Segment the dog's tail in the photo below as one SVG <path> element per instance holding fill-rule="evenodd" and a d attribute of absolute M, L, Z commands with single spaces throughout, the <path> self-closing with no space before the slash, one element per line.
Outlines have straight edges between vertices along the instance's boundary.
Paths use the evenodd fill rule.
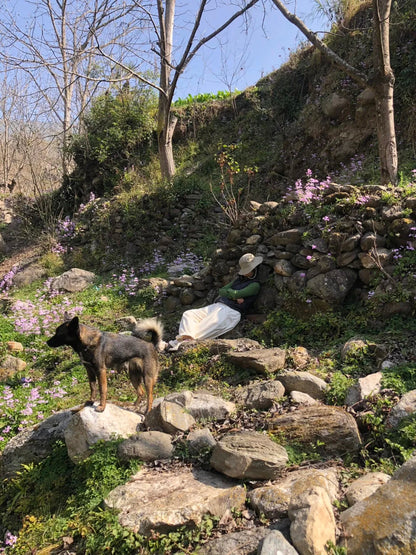
<path fill-rule="evenodd" d="M 134 329 L 131 334 L 145 340 L 150 334 L 150 339 L 151 343 L 156 347 L 154 348 L 159 348 L 159 344 L 162 342 L 163 336 L 163 325 L 158 319 L 154 318 L 149 318 L 138 321 Z"/>

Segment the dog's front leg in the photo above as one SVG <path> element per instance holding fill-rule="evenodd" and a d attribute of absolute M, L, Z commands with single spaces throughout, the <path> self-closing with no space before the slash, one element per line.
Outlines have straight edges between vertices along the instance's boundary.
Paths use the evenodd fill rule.
<path fill-rule="evenodd" d="M 89 400 L 85 402 L 85 406 L 89 406 L 93 405 L 96 399 L 97 395 L 97 377 L 96 373 L 91 365 L 83 364 L 86 368 L 89 382 L 90 390 L 90 398 Z"/>
<path fill-rule="evenodd" d="M 101 367 L 98 371 L 98 380 L 100 395 L 100 403 L 98 407 L 96 409 L 97 412 L 103 412 L 106 406 L 107 392 L 107 378 L 106 369 Z"/>

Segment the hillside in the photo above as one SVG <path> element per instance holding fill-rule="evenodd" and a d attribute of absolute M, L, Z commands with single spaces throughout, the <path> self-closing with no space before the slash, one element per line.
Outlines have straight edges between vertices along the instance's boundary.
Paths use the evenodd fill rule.
<path fill-rule="evenodd" d="M 414 77 L 416 62 L 415 12 L 411 1 L 401 0 L 395 13 L 392 36 L 401 177 L 399 187 L 378 185 L 373 98 L 341 75 L 311 47 L 299 49 L 285 66 L 231 99 L 179 106 L 175 143 L 178 172 L 172 184 L 161 183 L 154 154 L 139 170 L 133 170 L 111 192 L 95 198 L 92 181 L 85 184 L 85 198 L 74 209 L 54 217 L 55 195 L 31 201 L 21 196 L 4 195 L 0 273 L 1 289 L 0 441 L 3 479 L 0 491 L 0 533 L 6 553 L 80 554 L 217 553 L 266 553 L 266 535 L 272 530 L 290 553 L 307 554 L 318 548 L 334 555 L 372 553 L 387 546 L 395 553 L 411 553 L 415 546 L 414 521 L 416 422 L 416 353 L 414 316 L 416 308 L 416 207 Z M 73 460 L 63 431 L 88 395 L 87 372 L 70 348 L 50 349 L 45 342 L 68 311 L 96 329 L 119 332 L 134 329 L 135 319 L 157 316 L 164 324 L 166 340 L 174 338 L 182 311 L 211 302 L 234 274 L 239 257 L 249 251 L 264 257 L 259 273 L 263 289 L 252 314 L 222 339 L 159 354 L 161 370 L 155 389 L 155 410 L 144 420 L 142 407 L 130 412 L 135 396 L 127 375 L 109 371 L 109 409 L 101 416 L 90 407 L 82 412 L 91 423 L 72 434 L 72 447 L 87 429 L 94 437 L 91 456 L 82 462 Z M 230 507 L 207 511 L 197 499 L 183 509 L 181 524 L 174 527 L 159 510 L 160 497 L 182 506 L 176 493 L 190 484 L 190 474 L 200 475 L 199 485 L 231 489 Z M 352 63 L 367 64 L 371 47 L 365 27 L 369 15 L 361 10 L 331 39 Z M 112 441 L 102 432 L 118 425 L 119 411 L 130 413 L 141 434 L 164 434 L 162 454 L 145 460 L 138 436 Z M 55 289 L 53 283 L 73 267 L 84 270 L 89 281 L 79 288 Z M 135 517 L 151 497 L 156 529 L 139 533 Z M 127 507 L 123 504 L 121 521 L 113 507 L 135 487 L 144 488 Z M 146 446 L 154 448 L 152 435 L 144 435 Z M 10 479 L 11 468 L 24 463 L 20 471 Z M 284 462 L 275 463 L 276 450 Z"/>

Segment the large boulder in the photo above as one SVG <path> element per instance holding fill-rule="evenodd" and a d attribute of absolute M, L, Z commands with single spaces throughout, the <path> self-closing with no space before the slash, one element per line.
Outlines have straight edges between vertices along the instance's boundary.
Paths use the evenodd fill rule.
<path fill-rule="evenodd" d="M 416 553 L 416 457 L 415 455 L 395 473 L 390 481 L 380 487 L 371 495 L 341 513 L 341 521 L 344 531 L 344 543 L 348 551 L 348 555 L 379 554 L 391 555 L 396 554 L 411 555 Z"/>
<path fill-rule="evenodd" d="M 13 286 L 17 288 L 21 288 L 26 286 L 36 281 L 47 277 L 48 273 L 46 269 L 40 265 L 36 263 L 29 263 L 23 268 L 19 270 L 13 278 Z"/>
<path fill-rule="evenodd" d="M 357 425 L 353 417 L 342 408 L 318 404 L 311 406 L 303 406 L 290 413 L 274 417 L 269 424 L 269 430 L 282 434 L 287 440 L 308 445 L 316 445 L 318 441 L 322 443 L 324 452 L 336 456 L 342 456 L 348 453 L 357 453 L 361 447 L 361 440 Z"/>
<path fill-rule="evenodd" d="M 65 431 L 73 417 L 73 413 L 69 410 L 64 410 L 53 415 L 46 419 L 37 426 L 22 431 L 9 441 L 3 451 L 1 459 L 1 467 L 2 475 L 7 476 L 13 475 L 20 470 L 22 465 L 26 465 L 39 462 L 51 454 L 54 444 L 59 440 L 63 440 Z"/>
<path fill-rule="evenodd" d="M 347 268 L 343 268 L 341 269 L 335 269 L 324 274 L 320 274 L 307 281 L 306 288 L 308 292 L 328 302 L 336 304 L 341 304 L 344 300 L 346 296 L 352 288 L 357 278 L 357 274 L 354 270 Z"/>
<path fill-rule="evenodd" d="M 88 457 L 92 446 L 99 441 L 109 441 L 115 438 L 126 438 L 136 433 L 140 425 L 143 421 L 143 415 L 138 414 L 129 410 L 123 409 L 107 402 L 106 408 L 104 412 L 97 412 L 93 406 L 87 406 L 73 415 L 64 432 L 64 436 L 69 456 L 73 462 L 78 462 Z"/>

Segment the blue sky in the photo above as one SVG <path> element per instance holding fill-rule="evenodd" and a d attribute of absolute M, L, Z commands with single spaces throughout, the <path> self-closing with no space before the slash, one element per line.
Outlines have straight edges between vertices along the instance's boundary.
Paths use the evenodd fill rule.
<path fill-rule="evenodd" d="M 188 94 L 195 95 L 199 93 L 216 92 L 220 90 L 242 90 L 255 84 L 261 77 L 270 73 L 286 62 L 291 52 L 295 50 L 301 42 L 306 42 L 305 38 L 295 26 L 286 20 L 276 8 L 268 0 L 266 13 L 261 1 L 248 11 L 248 23 L 245 28 L 243 18 L 238 19 L 220 35 L 202 47 L 199 52 L 180 77 L 174 98 L 185 98 Z M 195 19 L 195 14 L 200 4 L 199 0 L 177 0 L 176 5 L 174 44 L 176 48 L 176 60 L 180 58 L 181 48 Z M 236 10 L 236 0 L 209 0 L 202 21 L 199 37 L 205 36 L 224 23 Z M 284 0 L 289 10 L 295 13 L 314 31 L 324 31 L 328 26 L 326 18 L 317 12 L 318 0 Z M 10 9 L 16 8 L 22 15 L 34 10 L 41 2 L 26 0 L 6 0 L 6 6 Z M 332 0 L 319 0 L 325 5 L 330 4 Z M 81 0 L 76 0 L 67 6 L 75 5 Z M 153 62 L 149 57 L 150 67 L 154 67 Z M 55 5 L 56 0 L 51 3 Z"/>
<path fill-rule="evenodd" d="M 254 85 L 262 76 L 272 72 L 286 62 L 291 51 L 296 50 L 297 46 L 306 39 L 295 26 L 286 20 L 275 7 L 269 8 L 265 18 L 261 5 L 251 9 L 248 33 L 246 33 L 240 20 L 235 22 L 216 39 L 202 47 L 198 56 L 192 61 L 179 80 L 175 98 L 222 90 L 235 89 L 243 90 L 249 86 Z M 315 31 L 325 30 L 328 24 L 325 18 L 317 13 L 317 4 L 315 0 L 293 0 L 286 3 L 289 9 L 293 11 Z M 224 7 L 208 13 L 207 29 L 224 22 Z M 179 7 L 178 15 L 183 16 L 186 12 L 181 12 Z M 181 40 L 178 32 L 174 41 Z M 192 4 L 200 4 L 193 0 Z"/>

